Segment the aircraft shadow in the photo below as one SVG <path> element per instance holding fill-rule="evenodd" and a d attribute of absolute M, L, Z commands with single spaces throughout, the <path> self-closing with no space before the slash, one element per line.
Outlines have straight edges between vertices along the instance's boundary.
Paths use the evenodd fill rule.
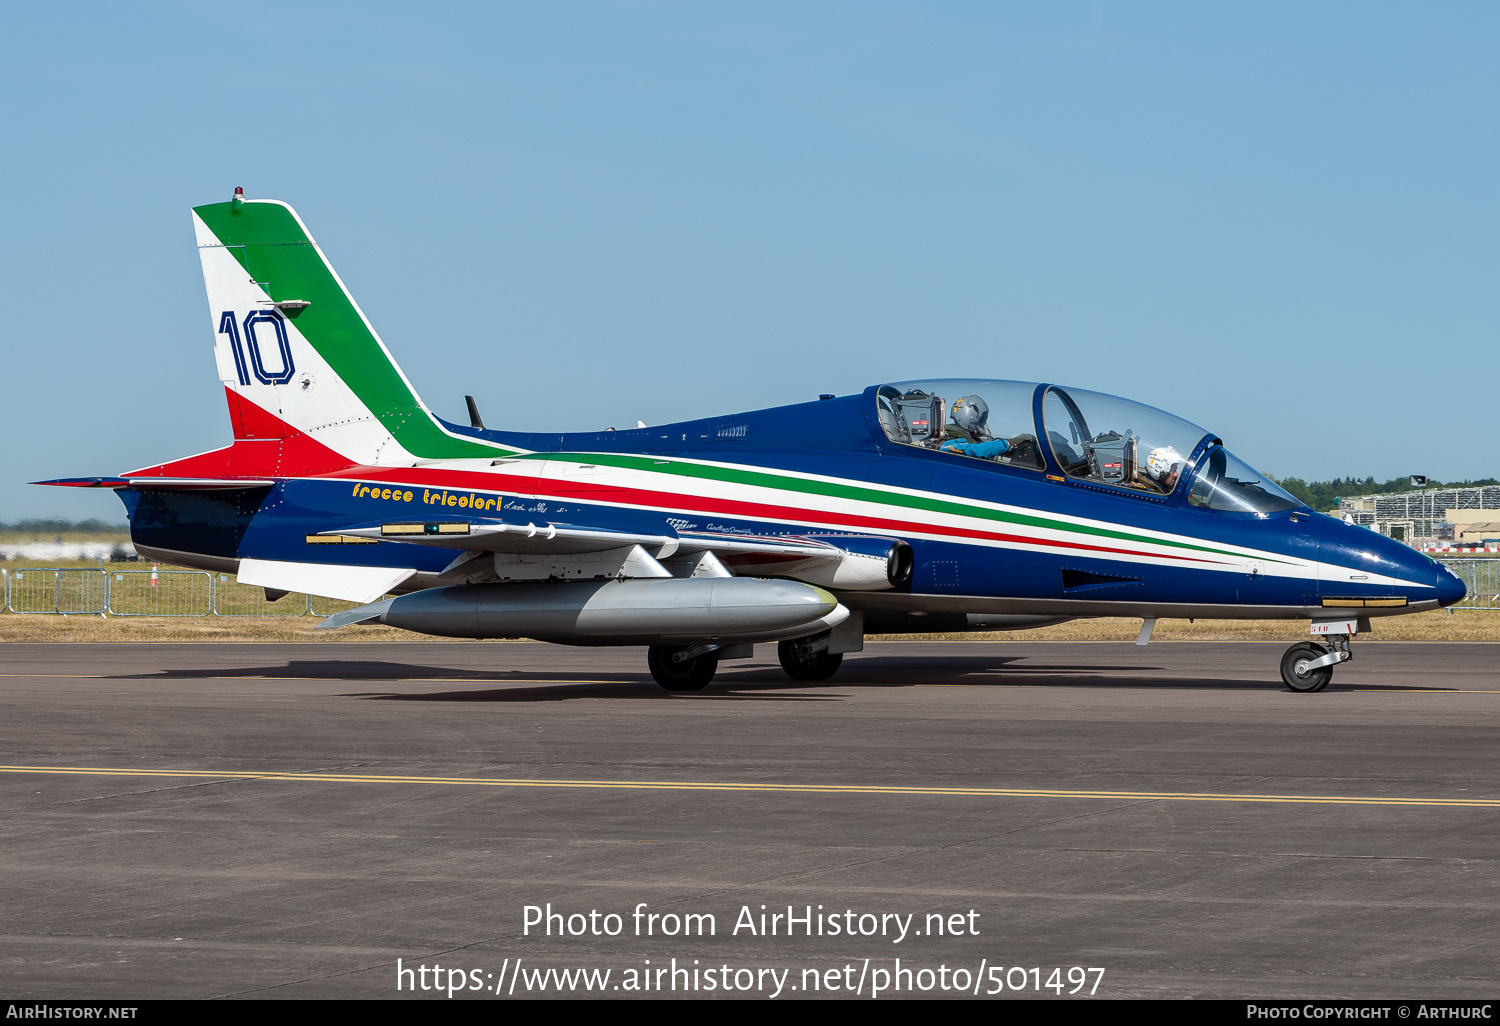
<path fill-rule="evenodd" d="M 332 660 L 294 660 L 282 665 L 188 669 L 170 669 L 132 674 L 111 674 L 108 679 L 127 680 L 199 679 L 208 678 L 253 678 L 307 680 L 339 680 L 364 681 L 397 680 L 408 681 L 433 680 L 448 681 L 463 680 L 505 682 L 515 680 L 572 682 L 585 675 L 577 671 L 517 670 L 492 671 L 455 667 L 431 666 L 381 661 Z M 602 676 L 620 678 L 619 683 L 633 683 L 651 679 L 645 673 L 606 672 Z"/>
<path fill-rule="evenodd" d="M 610 684 L 568 684 L 417 693 L 381 692 L 344 693 L 340 697 L 379 701 L 532 703 L 598 699 L 617 701 L 665 701 L 676 700 L 713 701 L 846 702 L 851 696 L 837 693 L 840 688 L 907 688 L 923 686 L 922 682 L 859 681 L 855 679 L 810 683 L 718 679 L 700 692 L 666 692 L 651 681 Z M 1233 679 L 1115 678 L 1091 677 L 1062 679 L 1017 677 L 1000 680 L 954 683 L 943 686 L 997 689 L 1034 687 L 1123 691 L 1137 689 L 1236 692 L 1285 690 L 1280 682 Z M 1419 691 L 1449 691 L 1454 689 L 1367 685 L 1329 686 L 1326 691 L 1396 692 Z"/>
<path fill-rule="evenodd" d="M 713 701 L 842 702 L 847 696 L 824 693 L 797 693 L 829 688 L 828 684 L 810 684 L 784 681 L 757 686 L 753 683 L 732 685 L 728 690 L 719 681 L 698 692 L 667 692 L 648 678 L 644 682 L 607 684 L 561 684 L 536 687 L 513 687 L 478 690 L 412 693 L 378 692 L 344 694 L 338 697 L 380 701 L 440 702 L 490 702 L 511 703 L 556 702 L 589 699 L 640 701 L 666 701 L 683 699 Z"/>
<path fill-rule="evenodd" d="M 357 692 L 340 696 L 367 700 L 505 702 L 566 701 L 591 698 L 634 701 L 690 698 L 711 701 L 839 702 L 848 699 L 836 690 L 851 687 L 907 688 L 916 686 L 1089 688 L 1117 690 L 1131 688 L 1222 691 L 1281 690 L 1285 687 L 1277 679 L 1255 680 L 1186 676 L 1114 676 L 1121 672 L 1161 674 L 1165 667 L 1117 664 L 1029 663 L 1024 655 L 991 655 L 932 658 L 872 657 L 850 660 L 836 677 L 826 682 L 790 681 L 778 666 L 757 665 L 740 668 L 726 663 L 710 686 L 701 692 L 665 692 L 645 673 L 602 671 L 594 679 L 579 681 L 588 671 L 532 670 L 479 670 L 388 661 L 295 660 L 279 665 L 162 670 L 145 673 L 109 675 L 113 680 L 153 680 L 252 679 L 366 682 L 509 684 L 532 685 L 413 693 Z M 1341 684 L 1335 679 L 1327 691 L 1444 692 L 1454 688 L 1401 685 Z"/>
<path fill-rule="evenodd" d="M 233 667 L 164 669 L 147 672 L 110 674 L 107 679 L 128 680 L 161 679 L 252 678 L 318 680 L 467 680 L 504 682 L 513 680 L 536 681 L 540 680 L 575 681 L 581 676 L 619 678 L 618 684 L 651 680 L 643 671 L 619 670 L 491 670 L 367 660 L 320 659 L 316 660 L 293 660 L 283 664 Z M 873 671 L 889 675 L 924 676 L 952 676 L 1007 668 L 1007 664 L 1022 661 L 1024 656 L 955 656 L 939 660 L 904 657 L 862 659 L 848 663 L 837 679 L 848 680 L 852 674 Z M 1026 669 L 1042 671 L 1082 671 L 1160 669 L 1135 665 L 1089 664 L 1032 664 Z M 748 672 L 785 682 L 786 678 L 779 669 L 762 665 L 745 672 L 732 662 L 721 665 L 718 680 Z"/>

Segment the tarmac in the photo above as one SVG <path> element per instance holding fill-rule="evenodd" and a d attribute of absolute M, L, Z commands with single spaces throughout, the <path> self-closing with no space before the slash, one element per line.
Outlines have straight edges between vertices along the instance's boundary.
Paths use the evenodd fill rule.
<path fill-rule="evenodd" d="M 840 997 L 951 996 L 1068 998 L 1088 997 L 1458 999 L 1500 996 L 1500 646 L 1366 642 L 1322 694 L 1291 694 L 1277 679 L 1281 643 L 871 643 L 826 684 L 788 681 L 767 645 L 751 660 L 727 662 L 704 692 L 668 695 L 649 680 L 643 649 L 573 649 L 525 643 L 368 645 L 0 645 L 0 999 L 275 998 L 622 997 Z"/>

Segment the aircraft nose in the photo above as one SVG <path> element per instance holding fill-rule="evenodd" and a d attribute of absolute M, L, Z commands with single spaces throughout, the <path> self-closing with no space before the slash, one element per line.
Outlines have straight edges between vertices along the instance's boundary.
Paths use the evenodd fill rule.
<path fill-rule="evenodd" d="M 1436 570 L 1437 581 L 1436 585 L 1440 606 L 1446 607 L 1454 604 L 1464 599 L 1467 593 L 1467 586 L 1465 581 L 1444 564 L 1439 563 Z"/>

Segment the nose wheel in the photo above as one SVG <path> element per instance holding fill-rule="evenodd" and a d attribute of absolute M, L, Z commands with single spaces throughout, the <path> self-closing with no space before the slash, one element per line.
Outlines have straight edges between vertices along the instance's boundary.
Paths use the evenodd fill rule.
<path fill-rule="evenodd" d="M 1314 693 L 1323 690 L 1331 680 L 1334 665 L 1353 659 L 1350 647 L 1350 635 L 1328 635 L 1330 643 L 1328 647 L 1312 642 L 1301 642 L 1288 648 L 1281 659 L 1280 668 L 1282 679 L 1290 690 L 1301 693 Z"/>
<path fill-rule="evenodd" d="M 1291 646 L 1283 655 L 1280 666 L 1282 679 L 1288 688 L 1294 692 L 1311 693 L 1323 690 L 1331 680 L 1332 670 L 1329 665 L 1310 669 L 1310 664 L 1318 658 L 1328 654 L 1323 646 L 1310 642 L 1303 642 Z"/>

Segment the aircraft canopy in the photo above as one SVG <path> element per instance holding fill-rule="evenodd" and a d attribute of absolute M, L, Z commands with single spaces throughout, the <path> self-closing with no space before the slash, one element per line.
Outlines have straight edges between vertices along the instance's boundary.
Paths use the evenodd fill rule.
<path fill-rule="evenodd" d="M 1035 471 L 1045 470 L 1048 453 L 1056 467 L 1071 478 L 1161 497 L 1174 495 L 1184 486 L 1189 505 L 1222 512 L 1265 513 L 1301 508 L 1304 504 L 1224 449 L 1205 429 L 1165 411 L 1117 396 L 1076 388 L 1006 380 L 943 379 L 895 382 L 876 389 L 877 414 L 889 442 L 951 452 L 957 457 L 980 458 Z M 1037 390 L 1042 389 L 1039 414 L 1036 408 Z"/>

